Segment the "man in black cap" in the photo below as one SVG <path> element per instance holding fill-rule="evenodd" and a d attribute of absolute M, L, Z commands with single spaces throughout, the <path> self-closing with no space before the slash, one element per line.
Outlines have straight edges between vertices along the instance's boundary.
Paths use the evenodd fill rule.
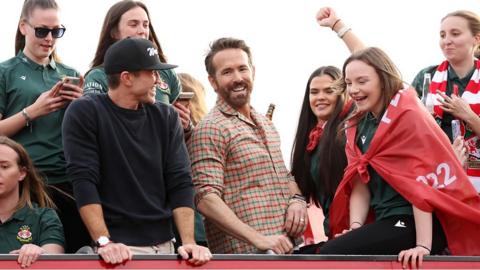
<path fill-rule="evenodd" d="M 190 173 L 190 164 L 178 115 L 172 107 L 161 103 L 155 103 L 156 84 L 160 82 L 158 70 L 176 67 L 160 62 L 157 51 L 151 42 L 145 39 L 129 38 L 117 42 L 106 51 L 104 64 L 110 90 L 105 94 L 85 96 L 72 103 L 66 112 L 63 124 L 63 140 L 68 174 L 73 183 L 74 193 L 81 216 L 89 232 L 97 247 L 97 251 L 107 263 L 119 263 L 132 258 L 132 254 L 174 253 L 172 223 L 174 221 L 179 231 L 183 245 L 178 248 L 178 253 L 187 260 L 191 256 L 190 262 L 199 265 L 208 261 L 211 257 L 210 251 L 206 248 L 196 245 L 194 239 L 193 188 Z"/>

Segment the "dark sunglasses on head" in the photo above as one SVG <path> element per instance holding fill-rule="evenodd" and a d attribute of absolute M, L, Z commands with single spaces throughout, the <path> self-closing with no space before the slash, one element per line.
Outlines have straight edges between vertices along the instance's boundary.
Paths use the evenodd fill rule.
<path fill-rule="evenodd" d="M 35 36 L 38 38 L 45 38 L 51 31 L 52 37 L 53 38 L 61 38 L 64 34 L 66 30 L 66 28 L 62 26 L 62 27 L 53 28 L 53 29 L 48 28 L 44 27 L 35 27 L 29 23 L 27 22 L 26 22 L 28 25 L 32 27 L 35 31 Z"/>

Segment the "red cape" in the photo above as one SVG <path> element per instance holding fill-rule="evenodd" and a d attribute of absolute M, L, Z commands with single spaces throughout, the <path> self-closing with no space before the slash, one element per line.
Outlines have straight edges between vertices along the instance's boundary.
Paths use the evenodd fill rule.
<path fill-rule="evenodd" d="M 371 166 L 383 179 L 408 201 L 423 211 L 434 212 L 440 221 L 445 232 L 449 248 L 453 255 L 480 255 L 480 199 L 453 151 L 452 147 L 447 137 L 434 120 L 421 105 L 413 89 L 402 90 L 393 98 L 382 119 L 366 153 L 362 154 L 355 142 L 356 126 L 348 122 L 346 152 L 349 164 L 345 170 L 344 178 L 339 185 L 330 210 L 330 223 L 332 235 L 341 232 L 349 227 L 349 200 L 352 180 L 358 177 L 366 184 L 369 180 L 367 165 Z"/>

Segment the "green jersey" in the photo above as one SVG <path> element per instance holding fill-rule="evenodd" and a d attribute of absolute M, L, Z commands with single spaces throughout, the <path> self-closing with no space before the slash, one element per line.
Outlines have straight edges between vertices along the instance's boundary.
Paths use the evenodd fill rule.
<path fill-rule="evenodd" d="M 470 81 L 470 79 L 473 75 L 475 68 L 472 69 L 464 78 L 460 78 L 449 65 L 448 72 L 446 95 L 450 97 L 453 91 L 453 86 L 455 83 L 458 87 L 459 95 L 462 95 L 466 87 Z M 416 76 L 413 81 L 411 85 L 416 91 L 420 98 L 422 96 L 423 80 L 425 74 L 427 73 L 431 74 L 432 79 L 438 67 L 439 66 L 430 66 L 420 71 Z M 452 135 L 452 131 L 451 122 L 454 118 L 453 115 L 447 112 L 444 112 L 443 117 L 441 121 L 440 126 L 453 143 Z"/>
<path fill-rule="evenodd" d="M 371 196 L 370 205 L 374 209 L 376 221 L 396 215 L 413 215 L 413 210 L 411 204 L 407 201 L 394 189 L 370 166 L 368 166 L 368 172 L 370 176 L 370 181 L 368 182 L 368 186 Z M 368 149 L 380 122 L 371 113 L 367 113 L 360 122 L 357 129 L 356 140 L 358 146 L 362 153 L 365 153 Z"/>
<path fill-rule="evenodd" d="M 63 246 L 65 241 L 64 238 L 63 227 L 55 211 L 49 208 L 39 208 L 36 204 L 33 208 L 26 206 L 16 211 L 12 216 L 12 217 L 3 223 L 0 222 L 0 254 L 7 254 L 13 250 L 20 249 L 23 244 L 34 244 L 41 247 L 46 244 L 57 244 Z"/>
<path fill-rule="evenodd" d="M 324 234 L 328 236 L 330 232 L 329 229 L 329 212 L 330 208 L 333 198 L 328 196 L 324 196 L 322 192 L 321 193 L 317 182 L 317 180 L 320 168 L 320 164 L 318 162 L 320 154 L 320 147 L 317 145 L 316 149 L 312 156 L 311 160 L 311 164 L 310 171 L 312 179 L 314 179 L 314 183 L 317 187 L 318 192 L 317 196 L 322 209 L 322 210 L 324 217 L 323 228 L 324 226 Z"/>
<path fill-rule="evenodd" d="M 78 77 L 80 73 L 69 67 L 51 60 L 46 66 L 40 65 L 28 58 L 23 52 L 19 52 L 18 55 L 0 64 L 0 113 L 3 119 L 8 118 L 18 113 L 35 102 L 42 93 L 49 90 L 59 81 L 66 76 L 71 76 Z M 46 179 L 48 184 L 54 184 L 67 182 L 65 169 L 66 165 L 63 153 L 63 148 L 61 132 L 61 127 L 65 109 L 63 108 L 33 120 L 30 127 L 25 127 L 15 134 L 11 138 L 23 145 L 32 159 L 36 167 Z"/>

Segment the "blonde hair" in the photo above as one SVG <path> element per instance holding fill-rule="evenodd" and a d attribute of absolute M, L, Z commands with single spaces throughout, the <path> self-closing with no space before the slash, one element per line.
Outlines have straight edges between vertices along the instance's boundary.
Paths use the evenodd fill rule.
<path fill-rule="evenodd" d="M 15 208 L 17 210 L 27 206 L 33 209 L 33 202 L 35 202 L 41 207 L 53 207 L 55 206 L 53 202 L 47 194 L 45 190 L 45 185 L 34 166 L 32 161 L 23 146 L 5 136 L 0 136 L 0 145 L 4 145 L 14 150 L 17 154 L 17 164 L 20 170 L 24 170 L 26 174 L 25 178 L 19 184 L 20 186 L 19 191 L 20 195 L 19 200 Z"/>
<path fill-rule="evenodd" d="M 178 77 L 182 86 L 183 92 L 192 92 L 195 94 L 190 101 L 190 105 L 191 117 L 192 122 L 195 126 L 208 112 L 207 106 L 205 100 L 205 89 L 201 82 L 189 74 L 187 73 L 177 73 Z"/>
<path fill-rule="evenodd" d="M 465 10 L 457 10 L 446 15 L 441 21 L 443 22 L 446 18 L 454 16 L 455 17 L 459 17 L 464 19 L 467 21 L 469 29 L 474 37 L 479 34 L 480 34 L 480 16 L 475 13 L 471 11 Z M 479 56 L 480 58 L 480 45 L 478 44 L 477 44 L 474 49 L 474 56 L 478 58 Z"/>

